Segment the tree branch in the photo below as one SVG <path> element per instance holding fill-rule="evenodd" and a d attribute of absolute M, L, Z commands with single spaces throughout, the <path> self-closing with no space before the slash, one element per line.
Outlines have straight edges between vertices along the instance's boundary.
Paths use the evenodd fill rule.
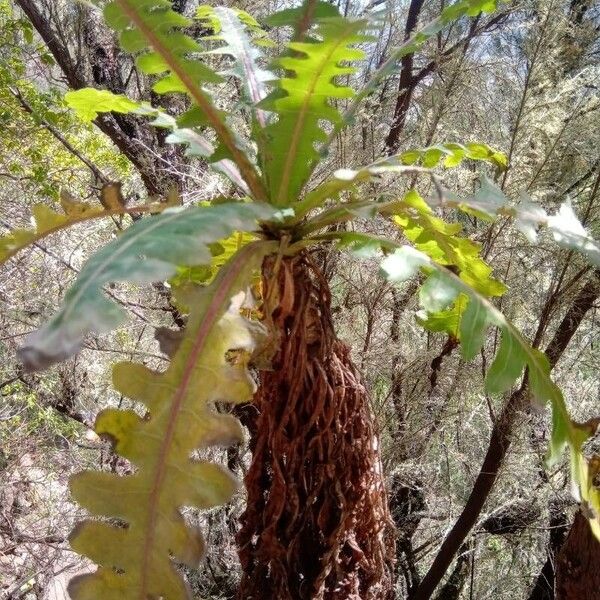
<path fill-rule="evenodd" d="M 444 576 L 454 557 L 476 523 L 495 483 L 511 443 L 511 435 L 520 412 L 527 406 L 528 398 L 527 372 L 522 385 L 509 397 L 493 427 L 489 444 L 482 466 L 463 510 L 441 546 L 431 566 L 411 600 L 428 600 Z M 592 277 L 580 291 L 567 311 L 546 350 L 551 370 L 555 366 L 586 314 L 600 295 L 600 270 L 596 269 Z"/>
<path fill-rule="evenodd" d="M 16 98 L 23 109 L 29 114 L 36 117 L 40 124 L 46 129 L 72 154 L 90 169 L 98 181 L 104 184 L 109 183 L 109 178 L 91 161 L 79 151 L 61 134 L 59 130 L 44 119 L 37 115 L 31 106 L 23 96 L 20 90 L 16 88 L 9 87 L 10 93 Z"/>
<path fill-rule="evenodd" d="M 394 112 L 392 125 L 385 141 L 386 155 L 391 154 L 396 152 L 399 146 L 399 137 L 404 125 L 416 83 L 413 83 L 413 70 L 414 52 L 401 57 L 401 68 L 398 92 Z M 417 25 L 419 17 L 423 7 L 424 0 L 411 0 L 405 25 L 404 40 L 406 42 Z"/>
<path fill-rule="evenodd" d="M 497 15 L 485 23 L 482 27 L 478 28 L 480 18 L 476 17 L 472 21 L 467 35 L 442 52 L 413 75 L 413 65 L 414 53 L 402 58 L 398 94 L 395 107 L 392 125 L 385 141 L 386 155 L 393 154 L 398 151 L 400 144 L 400 136 L 404 128 L 414 92 L 423 79 L 434 72 L 460 48 L 466 53 L 472 40 L 488 31 L 493 27 L 505 21 L 509 13 L 505 12 Z M 405 39 L 407 39 L 416 26 L 418 18 L 423 4 L 422 0 L 413 0 L 409 9 L 405 32 Z"/>

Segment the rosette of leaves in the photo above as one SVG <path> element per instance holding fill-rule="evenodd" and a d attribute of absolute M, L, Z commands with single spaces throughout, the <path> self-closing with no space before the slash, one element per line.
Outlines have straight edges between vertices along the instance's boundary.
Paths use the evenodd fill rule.
<path fill-rule="evenodd" d="M 237 184 L 237 195 L 213 206 L 172 209 L 137 222 L 89 260 L 58 313 L 28 340 L 20 354 L 29 368 L 41 368 L 74 354 L 88 332 L 103 333 L 121 324 L 124 314 L 102 294 L 103 285 L 115 280 L 142 283 L 166 279 L 193 266 L 210 267 L 211 284 L 182 302 L 191 309 L 186 335 L 163 374 L 137 364 L 116 365 L 113 380 L 118 391 L 144 406 L 141 412 L 107 410 L 98 416 L 96 431 L 112 438 L 117 452 L 132 462 L 136 472 L 124 478 L 98 472 L 76 475 L 71 484 L 74 495 L 90 513 L 116 522 L 87 521 L 72 536 L 73 547 L 99 564 L 98 572 L 73 580 L 69 591 L 75 600 L 103 598 L 180 600 L 190 595 L 174 563 L 196 565 L 203 551 L 199 536 L 185 526 L 179 510 L 185 506 L 209 507 L 227 500 L 235 487 L 229 474 L 218 467 L 189 459 L 197 448 L 230 443 L 239 437 L 239 426 L 230 418 L 214 414 L 214 401 L 248 401 L 254 389 L 245 367 L 254 342 L 233 298 L 245 290 L 265 255 L 291 256 L 311 246 L 333 242 L 360 252 L 388 254 L 381 266 L 388 279 L 400 282 L 422 271 L 421 301 L 425 312 L 420 322 L 459 337 L 465 360 L 476 356 L 491 326 L 501 329 L 501 345 L 485 380 L 488 391 L 500 394 L 527 368 L 534 397 L 552 405 L 554 423 L 550 457 L 556 459 L 565 446 L 570 447 L 573 478 L 589 507 L 594 531 L 599 534 L 600 497 L 591 482 L 581 449 L 590 432 L 570 419 L 563 396 L 549 377 L 546 361 L 488 300 L 506 291 L 479 254 L 478 246 L 460 235 L 460 226 L 442 221 L 435 211 L 442 205 L 489 219 L 508 217 L 533 242 L 540 227 L 546 226 L 560 245 L 578 250 L 598 265 L 600 252 L 567 203 L 553 216 L 528 200 L 512 205 L 485 174 L 478 193 L 468 199 L 449 192 L 433 170 L 441 164 L 452 169 L 465 160 L 478 160 L 498 171 L 506 167 L 504 154 L 483 144 L 445 144 L 384 157 L 364 167 L 348 165 L 315 186 L 311 177 L 338 131 L 350 125 L 360 105 L 396 67 L 398 59 L 422 45 L 452 21 L 495 10 L 494 0 L 459 0 L 394 51 L 361 89 L 352 89 L 352 76 L 364 55 L 360 47 L 376 31 L 377 19 L 344 19 L 332 5 L 312 0 L 269 17 L 269 26 L 293 32 L 278 54 L 262 29 L 244 13 L 226 8 L 202 8 L 197 17 L 213 31 L 207 40 L 196 40 L 186 32 L 192 21 L 173 11 L 168 0 L 113 0 L 103 8 L 107 24 L 117 32 L 123 49 L 135 55 L 138 68 L 154 80 L 156 93 L 185 93 L 192 107 L 182 115 L 167 115 L 148 104 L 95 89 L 69 93 L 67 103 L 87 120 L 102 111 L 133 112 L 150 117 L 157 126 L 170 129 L 169 142 L 188 144 L 188 150 Z M 229 76 L 244 82 L 243 118 L 249 111 L 251 138 L 243 139 L 232 126 L 232 115 L 214 103 L 212 93 Z M 381 216 L 392 219 L 412 246 L 330 226 L 348 221 Z M 402 198 L 382 200 L 379 192 L 389 178 L 407 175 L 431 178 L 435 192 L 430 198 L 412 190 Z M 232 236 L 242 242 L 217 266 L 210 250 L 216 243 L 226 248 Z M 230 364 L 229 350 L 241 350 L 240 363 Z M 341 99 L 348 103 L 344 113 L 336 105 Z M 43 221 L 39 236 L 52 229 Z M 10 251 L 22 242 L 8 242 Z"/>

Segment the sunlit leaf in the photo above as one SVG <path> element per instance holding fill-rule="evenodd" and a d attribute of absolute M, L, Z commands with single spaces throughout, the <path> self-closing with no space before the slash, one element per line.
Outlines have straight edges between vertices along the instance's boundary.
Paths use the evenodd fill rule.
<path fill-rule="evenodd" d="M 123 95 L 115 94 L 107 90 L 101 90 L 93 88 L 85 88 L 74 91 L 70 91 L 65 94 L 65 100 L 70 108 L 72 108 L 83 121 L 92 121 L 100 114 L 108 112 L 114 112 L 124 114 L 129 114 L 139 110 L 141 104 L 130 99 Z"/>
<path fill-rule="evenodd" d="M 333 178 L 321 184 L 309 193 L 296 207 L 297 213 L 302 214 L 319 205 L 328 198 L 336 198 L 342 191 L 355 189 L 359 184 L 370 181 L 382 175 L 389 174 L 414 174 L 410 167 L 416 166 L 421 168 L 437 166 L 441 157 L 445 156 L 444 167 L 449 168 L 457 166 L 465 159 L 489 162 L 497 166 L 506 165 L 506 157 L 500 152 L 484 144 L 469 144 L 465 145 L 449 142 L 426 148 L 409 150 L 396 155 L 377 160 L 368 165 L 354 169 L 345 168 L 336 170 L 333 174 Z"/>
<path fill-rule="evenodd" d="M 136 65 L 146 74 L 159 77 L 153 87 L 158 94 L 179 93 L 187 94 L 194 104 L 192 108 L 200 113 L 205 123 L 213 129 L 220 143 L 215 160 L 230 158 L 235 162 L 255 199 L 266 200 L 266 194 L 255 167 L 225 120 L 223 111 L 215 106 L 210 95 L 205 88 L 207 84 L 223 82 L 223 78 L 197 57 L 204 49 L 197 41 L 183 32 L 183 28 L 193 24 L 188 18 L 173 10 L 169 0 L 114 0 L 103 7 L 106 23 L 119 34 L 121 47 L 126 51 L 136 55 Z"/>
<path fill-rule="evenodd" d="M 251 231 L 257 228 L 256 219 L 272 217 L 273 211 L 257 204 L 229 203 L 210 207 L 172 208 L 157 216 L 138 221 L 120 236 L 96 253 L 82 268 L 76 282 L 65 295 L 62 308 L 43 328 L 30 335 L 19 352 L 20 358 L 29 369 L 44 368 L 77 352 L 85 335 L 91 332 L 104 333 L 117 327 L 125 320 L 125 312 L 103 294 L 102 287 L 109 282 L 122 281 L 145 283 L 167 279 L 175 274 L 177 265 L 210 264 L 212 257 L 207 245 L 227 237 L 234 231 Z"/>
<path fill-rule="evenodd" d="M 186 146 L 185 156 L 200 157 L 206 159 L 211 169 L 226 176 L 241 190 L 246 194 L 250 192 L 237 167 L 230 159 L 212 160 L 216 150 L 214 144 L 197 128 L 182 126 L 182 118 L 178 119 L 153 107 L 149 103 L 129 101 L 126 103 L 122 102 L 123 96 L 116 95 L 106 90 L 102 90 L 103 103 L 95 103 L 96 93 L 100 91 L 93 88 L 86 88 L 69 92 L 64 96 L 67 103 L 84 121 L 93 113 L 93 118 L 99 113 L 115 111 L 115 106 L 120 108 L 115 112 L 129 113 L 151 118 L 151 124 L 156 127 L 169 129 L 170 133 L 166 137 L 165 142 L 171 144 L 181 144 Z M 188 118 L 191 111 L 187 111 Z"/>
<path fill-rule="evenodd" d="M 142 598 L 164 598 L 170 600 L 191 600 L 192 594 L 176 567 L 178 562 L 195 569 L 203 555 L 204 543 L 198 530 L 187 525 L 181 512 L 182 507 L 210 508 L 228 501 L 237 486 L 232 474 L 221 466 L 191 458 L 194 451 L 215 446 L 227 446 L 242 439 L 241 425 L 233 417 L 216 413 L 215 402 L 239 403 L 251 400 L 255 387 L 245 360 L 229 361 L 227 352 L 234 348 L 247 357 L 254 347 L 253 335 L 240 314 L 240 303 L 250 275 L 273 244 L 260 243 L 244 247 L 209 287 L 196 291 L 186 331 L 166 371 L 157 373 L 140 364 L 118 363 L 113 370 L 114 385 L 120 393 L 144 406 L 144 418 L 130 410 L 104 410 L 97 418 L 95 432 L 112 440 L 115 451 L 135 465 L 135 474 L 124 476 L 103 472 L 84 472 L 71 477 L 70 486 L 74 498 L 95 516 L 117 519 L 123 526 L 108 521 L 88 520 L 77 526 L 70 538 L 71 547 L 99 565 L 97 572 L 76 577 L 69 585 L 69 595 L 75 600 L 138 600 Z"/>
<path fill-rule="evenodd" d="M 354 94 L 351 88 L 341 83 L 340 77 L 354 73 L 356 69 L 351 64 L 364 58 L 364 51 L 352 47 L 368 39 L 362 33 L 366 25 L 365 21 L 332 17 L 318 20 L 314 32 L 315 39 L 302 42 L 289 42 L 288 49 L 294 52 L 279 57 L 274 66 L 284 70 L 285 76 L 271 82 L 276 88 L 259 106 L 278 115 L 277 121 L 269 125 L 265 131 L 267 138 L 263 159 L 272 199 L 275 204 L 285 206 L 299 199 L 300 193 L 311 173 L 318 156 L 316 144 L 326 140 L 327 136 L 322 127 L 323 122 L 337 123 L 340 119 L 340 112 L 332 105 L 331 100 L 349 98 Z"/>

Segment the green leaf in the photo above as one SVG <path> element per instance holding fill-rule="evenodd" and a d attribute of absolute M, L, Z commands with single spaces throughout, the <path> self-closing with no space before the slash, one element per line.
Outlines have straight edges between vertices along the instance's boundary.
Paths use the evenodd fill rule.
<path fill-rule="evenodd" d="M 278 120 L 265 129 L 266 138 L 264 164 L 272 201 L 279 206 L 286 206 L 298 200 L 319 156 L 315 145 L 326 140 L 327 136 L 321 127 L 322 122 L 338 123 L 341 114 L 329 101 L 352 97 L 354 91 L 336 80 L 341 76 L 352 74 L 356 69 L 348 64 L 364 58 L 364 51 L 351 47 L 368 39 L 361 33 L 367 25 L 366 20 L 355 21 L 339 18 L 320 18 L 313 33 L 316 39 L 302 42 L 291 42 L 286 46 L 294 52 L 277 58 L 275 66 L 285 70 L 285 76 L 272 82 L 276 88 L 259 106 L 278 115 Z"/>
<path fill-rule="evenodd" d="M 223 82 L 223 78 L 195 57 L 204 50 L 196 41 L 180 31 L 192 23 L 189 19 L 172 10 L 170 0 L 114 0 L 106 5 L 104 13 L 107 24 L 120 34 L 120 43 L 124 50 L 138 55 L 137 65 L 146 74 L 160 76 L 153 89 L 160 94 L 179 92 L 187 94 L 216 133 L 217 137 L 230 158 L 235 162 L 254 197 L 259 200 L 266 200 L 266 194 L 255 167 L 240 146 L 236 137 L 225 122 L 222 111 L 216 108 L 205 88 L 206 84 Z"/>
<path fill-rule="evenodd" d="M 530 394 L 539 404 L 550 402 L 552 410 L 553 428 L 547 459 L 548 464 L 556 463 L 565 447 L 569 448 L 571 459 L 571 476 L 581 499 L 590 509 L 589 519 L 594 533 L 600 540 L 600 493 L 593 483 L 594 467 L 586 460 L 582 445 L 594 434 L 596 427 L 577 423 L 570 418 L 564 397 L 550 377 L 549 363 L 545 355 L 531 346 L 508 319 L 483 296 L 458 277 L 416 249 L 404 246 L 382 261 L 382 271 L 391 282 L 400 282 L 415 274 L 419 268 L 427 272 L 436 271 L 451 279 L 459 294 L 469 297 L 469 306 L 463 315 L 460 326 L 463 355 L 466 359 L 473 358 L 483 345 L 488 326 L 497 326 L 501 333 L 501 343 L 496 356 L 487 374 L 485 382 L 486 390 L 491 393 L 500 393 L 509 389 L 527 367 Z"/>
<path fill-rule="evenodd" d="M 186 92 L 194 97 L 197 93 L 201 98 L 200 107 L 213 111 L 212 103 L 207 95 L 200 90 L 203 84 L 221 82 L 222 78 L 204 64 L 189 57 L 193 53 L 200 53 L 203 49 L 194 39 L 181 32 L 181 28 L 186 27 L 192 24 L 190 20 L 171 9 L 171 3 L 167 0 L 117 0 L 108 3 L 104 9 L 105 20 L 109 26 L 120 34 L 120 46 L 127 52 L 138 54 L 137 63 L 141 70 L 150 75 L 163 75 L 154 86 L 157 93 Z M 152 46 L 155 52 L 148 52 L 148 46 Z"/>
<path fill-rule="evenodd" d="M 544 209 L 530 200 L 526 194 L 522 193 L 519 204 L 511 206 L 507 198 L 499 187 L 485 175 L 482 175 L 480 189 L 472 198 L 462 199 L 446 190 L 440 203 L 439 198 L 427 201 L 429 205 L 435 207 L 441 206 L 454 207 L 469 214 L 473 214 L 486 220 L 493 220 L 499 216 L 514 217 L 517 229 L 523 233 L 530 242 L 536 242 L 538 229 L 545 226 L 552 234 L 557 244 L 566 249 L 579 251 L 593 265 L 600 266 L 600 243 L 594 239 L 579 220 L 569 201 L 563 203 L 555 215 L 548 215 Z M 347 177 L 349 181 L 367 178 L 362 171 L 354 171 L 352 177 Z M 325 189 L 320 186 L 315 193 Z M 340 189 L 339 183 L 336 189 Z"/>
<path fill-rule="evenodd" d="M 509 389 L 523 371 L 526 361 L 526 356 L 524 350 L 515 338 L 507 330 L 503 330 L 501 337 L 501 342 L 498 351 L 494 360 L 488 371 L 485 382 L 487 392 L 492 394 L 501 393 Z"/>
<path fill-rule="evenodd" d="M 468 303 L 467 307 L 460 319 L 460 331 L 461 349 L 463 358 L 468 361 L 473 359 L 479 353 L 485 342 L 486 334 L 489 318 L 488 312 L 482 304 L 472 299 L 467 295 Z"/>
<path fill-rule="evenodd" d="M 236 232 L 227 238 L 209 246 L 212 257 L 210 265 L 203 265 L 191 267 L 186 266 L 182 267 L 178 267 L 176 275 L 168 281 L 173 288 L 183 287 L 190 284 L 205 284 L 211 282 L 223 266 L 230 260 L 233 255 L 246 245 L 256 240 L 256 236 L 252 234 L 240 232 Z"/>
<path fill-rule="evenodd" d="M 492 269 L 480 256 L 480 246 L 468 239 L 457 235 L 462 229 L 459 224 L 449 224 L 436 217 L 424 200 L 415 190 L 411 190 L 405 197 L 405 203 L 411 209 L 400 211 L 394 218 L 394 222 L 404 230 L 406 237 L 414 243 L 416 248 L 427 254 L 430 258 L 443 265 L 457 267 L 461 278 L 479 292 L 488 297 L 502 295 L 506 290 L 506 286 L 492 277 Z"/>
<path fill-rule="evenodd" d="M 74 91 L 70 91 L 65 94 L 65 100 L 68 106 L 75 111 L 82 120 L 88 122 L 92 121 L 100 114 L 108 112 L 114 112 L 124 114 L 128 114 L 136 112 L 140 109 L 141 104 L 131 100 L 123 95 L 118 95 L 106 90 L 100 90 L 93 88 L 86 88 Z"/>
<path fill-rule="evenodd" d="M 93 88 L 86 88 L 69 92 L 65 96 L 68 105 L 84 120 L 94 119 L 98 113 L 111 112 L 132 113 L 152 118 L 151 123 L 156 127 L 170 129 L 170 134 L 165 138 L 166 143 L 175 144 L 181 144 L 187 146 L 185 156 L 201 157 L 207 160 L 209 167 L 213 170 L 225 176 L 237 186 L 245 195 L 249 195 L 250 191 L 234 162 L 228 159 L 215 160 L 215 147 L 204 135 L 194 128 L 181 126 L 182 121 L 189 119 L 193 109 L 185 114 L 186 119 L 177 119 L 155 108 L 145 102 L 135 102 L 124 97 L 105 90 L 100 91 Z M 102 102 L 96 102 L 98 92 L 101 92 Z"/>
<path fill-rule="evenodd" d="M 319 185 L 302 199 L 295 208 L 298 215 L 303 215 L 313 208 L 320 206 L 326 199 L 337 197 L 342 191 L 354 189 L 361 183 L 367 182 L 387 173 L 406 174 L 413 174 L 417 171 L 411 166 L 436 167 L 441 157 L 446 156 L 444 167 L 449 168 L 457 166 L 465 159 L 490 162 L 495 165 L 506 164 L 506 157 L 500 152 L 495 150 L 484 144 L 470 144 L 464 145 L 450 142 L 426 148 L 409 150 L 396 155 L 377 160 L 370 164 L 356 169 L 339 169 L 334 172 L 333 178 Z"/>
<path fill-rule="evenodd" d="M 124 476 L 103 472 L 84 472 L 71 477 L 70 486 L 74 498 L 93 515 L 119 520 L 122 526 L 107 521 L 89 520 L 77 525 L 70 538 L 72 548 L 100 565 L 97 572 L 76 577 L 68 586 L 72 600 L 139 600 L 143 598 L 163 598 L 167 600 L 191 600 L 192 595 L 175 565 L 179 562 L 195 569 L 203 555 L 204 544 L 199 531 L 186 525 L 181 509 L 185 507 L 210 508 L 228 501 L 237 486 L 234 476 L 222 466 L 191 458 L 195 451 L 216 446 L 226 446 L 242 440 L 242 428 L 234 417 L 216 413 L 214 402 L 238 403 L 251 401 L 256 386 L 247 368 L 248 357 L 255 344 L 251 331 L 240 314 L 240 306 L 252 272 L 259 267 L 265 254 L 273 249 L 273 243 L 258 242 L 247 246 L 233 258 L 211 286 L 197 291 L 191 305 L 193 309 L 183 338 L 166 372 L 155 372 L 141 364 L 119 363 L 113 369 L 113 382 L 118 392 L 143 405 L 146 414 L 141 418 L 136 412 L 110 409 L 99 414 L 95 432 L 112 439 L 115 451 L 134 465 L 135 474 Z M 233 362 L 227 355 L 233 348 L 242 356 Z"/>
<path fill-rule="evenodd" d="M 428 331 L 439 333 L 446 333 L 454 338 L 459 338 L 459 328 L 464 311 L 469 299 L 463 294 L 459 294 L 451 309 L 429 313 L 425 311 L 419 311 L 416 316 L 417 320 L 422 327 Z"/>
<path fill-rule="evenodd" d="M 199 6 L 196 15 L 200 21 L 209 23 L 213 29 L 217 27 L 216 34 L 210 37 L 225 42 L 225 45 L 214 49 L 210 53 L 230 56 L 234 59 L 232 67 L 221 75 L 234 75 L 241 83 L 245 92 L 244 96 L 255 112 L 256 119 L 262 128 L 266 125 L 266 116 L 264 112 L 253 107 L 266 97 L 267 93 L 265 83 L 274 79 L 274 75 L 259 66 L 259 62 L 262 57 L 260 50 L 255 46 L 247 33 L 247 28 L 251 27 L 251 31 L 261 31 L 257 24 L 248 14 L 243 11 L 222 7 Z"/>
<path fill-rule="evenodd" d="M 21 30 L 23 34 L 25 42 L 28 44 L 32 44 L 34 40 L 33 27 L 31 23 L 27 20 L 23 20 L 21 24 Z"/>
<path fill-rule="evenodd" d="M 469 7 L 467 11 L 467 16 L 477 16 L 481 13 L 485 13 L 489 14 L 495 11 L 497 7 L 497 0 L 467 0 Z"/>
<path fill-rule="evenodd" d="M 266 206 L 253 204 L 229 203 L 210 207 L 172 208 L 157 216 L 138 221 L 115 240 L 96 253 L 83 267 L 76 282 L 67 293 L 60 311 L 41 329 L 31 334 L 19 352 L 20 358 L 28 369 L 41 369 L 66 358 L 77 352 L 85 335 L 91 332 L 105 333 L 119 326 L 125 318 L 125 312 L 102 293 L 102 287 L 109 282 L 126 281 L 145 283 L 166 279 L 175 274 L 177 265 L 211 264 L 212 257 L 207 245 L 227 237 L 234 231 L 251 231 L 257 229 L 256 220 L 273 216 L 273 211 Z"/>

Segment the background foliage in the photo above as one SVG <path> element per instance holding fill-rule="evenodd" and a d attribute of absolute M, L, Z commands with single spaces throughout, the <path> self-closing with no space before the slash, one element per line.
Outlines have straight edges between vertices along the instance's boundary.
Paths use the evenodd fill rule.
<path fill-rule="evenodd" d="M 591 2 L 504 2 L 496 14 L 461 20 L 420 47 L 360 110 L 350 128 L 331 137 L 330 153 L 317 172 L 371 164 L 385 149 L 410 150 L 403 162 L 439 167 L 447 186 L 474 194 L 482 171 L 511 199 L 525 192 L 552 215 L 568 197 L 575 212 L 597 240 L 600 167 L 598 152 L 598 10 Z M 3 479 L 0 570 L 4 592 L 38 599 L 61 593 L 62 575 L 86 569 L 67 550 L 65 537 L 75 513 L 65 491 L 65 476 L 87 465 L 122 474 L 130 467 L 112 454 L 88 429 L 99 410 L 130 406 L 126 398 L 109 389 L 108 366 L 117 357 L 160 368 L 166 364 L 153 338 L 155 326 L 175 324 L 181 317 L 162 284 L 147 290 L 120 283 L 109 289 L 111 296 L 132 314 L 128 325 L 113 334 L 87 337 L 81 354 L 41 376 L 24 373 L 13 356 L 21 338 L 52 314 L 86 258 L 116 235 L 130 217 L 88 221 L 40 242 L 5 265 L 2 272 L 1 475 Z M 497 334 L 468 352 L 475 360 L 467 364 L 453 347 L 458 331 L 456 307 L 434 320 L 422 314 L 428 333 L 416 325 L 414 315 L 420 300 L 413 279 L 395 288 L 380 278 L 378 261 L 361 245 L 358 253 L 326 247 L 317 254 L 333 289 L 336 326 L 351 346 L 369 387 L 382 439 L 383 462 L 398 532 L 398 598 L 405 597 L 406 585 L 427 570 L 446 531 L 461 513 L 504 401 L 502 386 L 482 387 L 482 376 L 505 341 Z M 67 109 L 62 97 L 74 80 L 16 5 L 2 1 L 0 52 L 2 223 L 6 230 L 29 229 L 34 204 L 59 212 L 60 188 L 104 211 L 98 191 L 104 180 L 124 180 L 123 197 L 132 204 L 179 181 L 184 204 L 231 193 L 232 183 L 207 171 L 202 156 L 185 156 L 181 146 L 166 143 L 165 133 L 154 133 L 143 116 L 110 116 L 132 141 L 127 155 L 96 128 Z M 541 467 L 551 428 L 546 413 L 518 405 L 519 417 L 510 432 L 512 443 L 497 484 L 473 533 L 454 566 L 464 598 L 528 598 L 552 544 L 551 533 L 568 523 L 573 507 L 568 491 L 568 464 L 558 463 L 548 473 Z M 483 290 L 537 348 L 547 349 L 583 287 L 597 280 L 596 272 L 579 255 L 550 243 L 551 232 L 542 232 L 535 248 L 503 221 L 489 225 L 478 211 L 452 213 L 461 228 L 436 222 L 425 204 L 419 204 L 418 220 L 360 219 L 346 226 L 348 236 L 368 233 L 410 239 L 427 254 L 428 240 L 419 246 L 419 220 L 427 220 L 454 253 L 441 259 L 464 272 L 482 265 L 474 257 L 474 241 L 493 270 Z M 170 97 L 156 98 L 147 75 L 114 48 L 110 32 L 84 6 L 37 2 L 86 83 L 176 112 L 187 109 Z M 598 416 L 596 297 L 553 371 L 573 414 L 582 421 Z M 243 499 L 239 496 L 230 505 L 201 516 L 190 511 L 189 519 L 202 522 L 212 545 L 205 572 L 189 576 L 198 596 L 233 597 L 238 570 L 230 534 Z M 360 44 L 367 61 L 359 71 L 345 70 L 348 81 L 360 84 L 389 57 L 390 49 L 402 43 L 416 7 L 420 24 L 438 18 L 443 3 L 397 2 L 382 12 L 384 32 L 375 39 L 347 38 Z M 259 89 L 243 89 L 244 75 L 224 73 L 214 98 L 215 110 L 235 112 L 239 104 L 264 97 Z M 483 141 L 507 154 L 508 165 L 462 161 L 462 150 L 439 145 L 451 140 L 466 142 L 466 154 L 478 151 L 467 143 Z M 283 203 L 306 176 L 299 171 L 286 183 L 286 166 L 272 160 L 270 184 Z M 336 110 L 311 107 L 309 128 L 325 119 L 334 126 L 351 105 L 342 87 L 334 90 Z M 389 199 L 403 196 L 410 180 L 381 173 Z M 261 17 L 283 7 L 258 2 L 234 5 Z M 286 110 L 277 96 L 263 100 L 263 111 Z M 283 37 L 273 23 L 267 47 L 277 47 Z M 435 196 L 434 182 L 418 180 L 424 196 Z M 366 7 L 347 3 L 341 12 L 359 15 Z M 242 473 L 246 465 L 243 445 L 236 469 Z M 182 11 L 194 15 L 195 3 L 182 2 Z M 223 451 L 209 450 L 206 457 L 224 459 Z M 251 24 L 246 34 L 267 38 Z M 284 155 L 276 145 L 268 150 L 275 158 Z M 293 71 L 293 56 L 280 65 Z M 340 58 L 359 56 L 345 48 Z M 434 148 L 421 154 L 414 148 Z"/>

